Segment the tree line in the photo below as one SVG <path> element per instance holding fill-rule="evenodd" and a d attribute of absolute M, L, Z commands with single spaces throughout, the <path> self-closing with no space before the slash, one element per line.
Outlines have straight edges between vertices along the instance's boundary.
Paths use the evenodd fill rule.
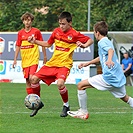
<path fill-rule="evenodd" d="M 98 21 L 103 21 L 103 20 L 107 22 L 109 26 L 109 31 L 132 31 L 133 29 L 133 1 L 131 0 L 100 0 L 47 0 L 33 0 L 35 1 L 27 0 L 0 0 L 0 31 L 16 31 L 20 30 L 23 26 L 23 24 L 20 18 L 21 17 L 23 13 L 27 12 L 27 11 L 32 13 L 35 17 L 35 19 L 33 25 L 34 26 L 38 28 L 42 31 L 51 31 L 56 27 L 58 26 L 58 15 L 63 11 L 70 11 L 73 16 L 73 26 L 76 30 L 83 31 L 87 31 L 88 29 L 88 1 L 90 1 L 90 31 L 93 31 L 93 25 Z"/>

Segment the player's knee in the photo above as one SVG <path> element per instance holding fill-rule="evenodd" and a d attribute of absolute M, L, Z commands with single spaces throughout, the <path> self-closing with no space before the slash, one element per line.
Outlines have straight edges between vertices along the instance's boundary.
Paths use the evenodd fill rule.
<path fill-rule="evenodd" d="M 58 89 L 62 89 L 64 86 L 64 84 L 59 83 L 57 84 L 58 88 Z"/>
<path fill-rule="evenodd" d="M 63 82 L 60 80 L 58 80 L 57 83 L 58 89 L 62 89 L 64 86 L 64 82 Z"/>
<path fill-rule="evenodd" d="M 30 79 L 31 83 L 34 84 L 38 83 L 39 81 L 38 77 L 33 75 Z"/>
<path fill-rule="evenodd" d="M 78 90 L 82 90 L 82 84 L 79 82 L 77 85 Z"/>

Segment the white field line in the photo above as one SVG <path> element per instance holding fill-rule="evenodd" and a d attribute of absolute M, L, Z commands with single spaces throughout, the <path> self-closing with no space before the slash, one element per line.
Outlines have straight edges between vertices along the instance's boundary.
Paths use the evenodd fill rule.
<path fill-rule="evenodd" d="M 110 111 L 106 112 L 90 112 L 90 114 L 132 114 L 132 112 L 125 112 L 127 111 L 123 112 L 117 112 L 119 111 L 113 112 L 108 112 Z M 0 114 L 30 114 L 30 112 L 0 112 Z M 38 113 L 45 114 L 50 114 L 61 113 L 59 112 L 51 111 L 47 112 L 43 112 L 41 111 Z"/>
<path fill-rule="evenodd" d="M 127 107 L 117 108 L 105 108 L 103 107 L 101 108 L 94 107 L 89 110 L 92 110 L 88 113 L 93 114 L 133 114 L 133 109 Z M 12 112 L 8 112 L 4 111 L 4 113 L 1 109 L 0 112 L 0 114 L 30 114 L 28 113 L 32 112 L 32 110 L 26 111 L 22 111 Z M 55 111 L 46 111 L 40 110 L 39 113 L 44 114 L 52 114 L 59 113 L 61 112 Z M 73 108 L 79 108 L 77 107 L 73 107 L 72 109 L 71 107 L 72 112 L 74 110 L 75 112 L 75 109 Z M 60 110 L 60 108 L 59 108 L 55 108 L 53 109 Z M 97 111 L 97 110 L 101 110 L 102 111 Z"/>

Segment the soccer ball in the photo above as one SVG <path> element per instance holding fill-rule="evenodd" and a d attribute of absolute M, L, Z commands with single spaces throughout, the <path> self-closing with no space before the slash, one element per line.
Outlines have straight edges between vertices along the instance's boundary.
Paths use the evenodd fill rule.
<path fill-rule="evenodd" d="M 25 106 L 29 109 L 33 110 L 38 108 L 41 102 L 40 97 L 36 94 L 30 94 L 26 96 L 24 102 Z"/>

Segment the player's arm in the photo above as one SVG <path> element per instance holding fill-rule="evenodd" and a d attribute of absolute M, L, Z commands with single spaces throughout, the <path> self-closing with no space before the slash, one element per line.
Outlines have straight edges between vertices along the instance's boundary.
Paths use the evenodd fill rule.
<path fill-rule="evenodd" d="M 46 48 L 44 47 L 42 47 L 42 51 L 44 56 L 43 63 L 44 65 L 47 61 L 46 50 Z"/>
<path fill-rule="evenodd" d="M 50 47 L 51 45 L 50 43 L 49 45 L 47 41 L 43 41 L 35 40 L 37 39 L 33 36 L 29 36 L 31 37 L 28 37 L 28 42 L 33 43 L 31 44 L 36 44 L 43 47 Z"/>
<path fill-rule="evenodd" d="M 50 47 L 52 45 L 50 44 L 46 41 L 43 41 L 35 40 L 34 43 L 35 44 L 39 45 L 43 47 Z"/>
<path fill-rule="evenodd" d="M 78 66 L 79 70 L 80 69 L 83 67 L 89 66 L 89 65 L 98 63 L 100 60 L 100 58 L 98 57 L 88 62 L 84 63 L 80 63 Z"/>
<path fill-rule="evenodd" d="M 114 66 L 114 61 L 113 63 L 112 59 L 114 52 L 114 51 L 111 47 L 108 51 L 108 58 L 105 64 L 109 67 L 107 68 L 110 68 Z"/>
<path fill-rule="evenodd" d="M 14 69 L 17 63 L 17 58 L 20 50 L 20 46 L 16 46 L 15 54 L 14 58 L 14 62 L 13 62 L 12 66 Z"/>
<path fill-rule="evenodd" d="M 93 45 L 93 41 L 94 40 L 90 39 L 85 43 L 83 44 L 82 42 L 78 41 L 76 42 L 77 46 L 82 47 L 80 48 L 85 48 L 91 45 L 92 43 Z"/>
<path fill-rule="evenodd" d="M 83 44 L 82 42 L 78 41 L 76 42 L 77 46 L 82 47 L 80 48 L 85 48 L 91 45 L 91 43 L 92 45 L 94 41 L 90 38 L 87 42 Z"/>

